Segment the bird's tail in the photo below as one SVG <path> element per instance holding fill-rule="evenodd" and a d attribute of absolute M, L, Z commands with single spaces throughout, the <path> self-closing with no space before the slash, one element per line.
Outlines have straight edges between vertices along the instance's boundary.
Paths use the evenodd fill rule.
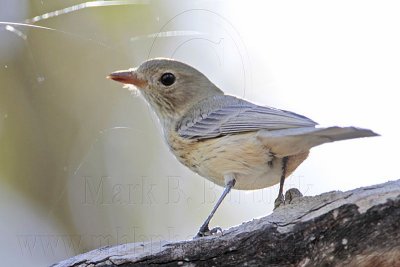
<path fill-rule="evenodd" d="M 353 127 L 343 127 L 333 126 L 335 127 L 321 128 L 308 127 L 298 128 L 294 128 L 279 130 L 260 130 L 257 137 L 266 147 L 270 148 L 272 152 L 281 157 L 299 154 L 307 151 L 313 147 L 325 143 L 355 138 L 366 137 L 379 136 L 379 135 L 368 129 Z"/>

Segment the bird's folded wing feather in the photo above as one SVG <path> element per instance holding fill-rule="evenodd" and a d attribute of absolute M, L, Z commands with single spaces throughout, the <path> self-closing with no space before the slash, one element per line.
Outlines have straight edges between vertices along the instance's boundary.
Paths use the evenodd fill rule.
<path fill-rule="evenodd" d="M 318 124 L 306 117 L 292 112 L 281 110 L 269 107 L 259 106 L 241 99 L 232 96 L 224 95 L 218 95 L 201 101 L 191 108 L 177 126 L 177 130 L 180 136 L 191 139 L 205 139 L 225 135 L 243 132 L 256 131 L 261 129 L 272 130 L 305 127 L 313 127 Z"/>

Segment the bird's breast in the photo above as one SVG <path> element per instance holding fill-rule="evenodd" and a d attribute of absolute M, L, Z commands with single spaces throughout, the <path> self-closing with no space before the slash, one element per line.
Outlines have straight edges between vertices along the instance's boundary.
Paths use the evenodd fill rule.
<path fill-rule="evenodd" d="M 236 178 L 235 189 L 241 189 L 248 190 L 264 188 L 278 183 L 282 172 L 282 159 L 276 158 L 269 151 L 256 137 L 256 132 L 244 133 L 224 136 L 202 140 L 189 139 L 181 137 L 174 131 L 170 131 L 166 135 L 168 145 L 179 161 L 195 172 L 219 185 L 224 186 L 224 176 L 228 174 L 234 174 Z"/>

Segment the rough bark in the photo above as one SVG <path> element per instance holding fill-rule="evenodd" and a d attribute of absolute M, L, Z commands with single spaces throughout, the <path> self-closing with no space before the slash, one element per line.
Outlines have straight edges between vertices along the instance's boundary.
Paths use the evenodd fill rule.
<path fill-rule="evenodd" d="M 146 243 L 134 243 L 102 248 L 71 258 L 54 265 L 55 266 L 132 266 L 162 265 L 171 266 L 316 266 L 400 266 L 400 180 L 395 181 L 345 192 L 334 191 L 311 197 L 302 197 L 294 198 L 291 203 L 278 208 L 270 215 L 260 219 L 256 219 L 224 231 L 223 235 L 208 237 L 200 239 L 170 243 L 164 242 L 156 244 Z"/>

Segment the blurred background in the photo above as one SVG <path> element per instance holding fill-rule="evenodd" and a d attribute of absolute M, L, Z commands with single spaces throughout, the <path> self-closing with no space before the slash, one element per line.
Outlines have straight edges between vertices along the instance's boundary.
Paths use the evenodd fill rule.
<path fill-rule="evenodd" d="M 171 57 L 195 66 L 226 92 L 260 104 L 290 110 L 307 116 L 323 125 L 351 125 L 373 129 L 383 137 L 345 141 L 314 148 L 310 156 L 287 181 L 285 188 L 297 187 L 307 196 L 333 190 L 346 190 L 400 178 L 397 171 L 400 128 L 398 124 L 400 78 L 400 4 L 395 1 L 300 1 L 119 1 L 56 1 L 0 0 L 0 256 L 5 266 L 43 266 L 101 246 L 134 242 L 151 241 L 152 250 L 158 250 L 159 240 L 180 240 L 192 238 L 211 210 L 223 189 L 190 172 L 174 158 L 163 141 L 157 119 L 140 96 L 105 78 L 110 72 L 135 66 L 151 57 Z M 227 228 L 270 213 L 279 188 L 275 187 L 249 192 L 233 190 L 216 214 L 210 225 Z"/>

